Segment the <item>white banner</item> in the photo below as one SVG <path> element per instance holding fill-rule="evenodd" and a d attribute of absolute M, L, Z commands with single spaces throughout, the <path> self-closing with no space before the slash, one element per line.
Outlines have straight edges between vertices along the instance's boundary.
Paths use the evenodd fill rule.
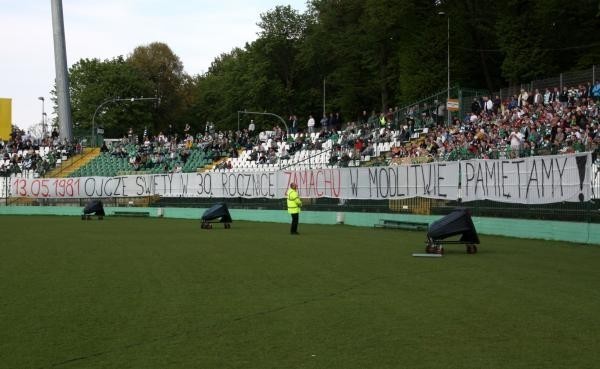
<path fill-rule="evenodd" d="M 231 198 L 283 198 L 291 182 L 297 183 L 300 196 L 306 198 L 370 199 L 374 200 L 422 197 L 451 200 L 457 200 L 460 194 L 463 201 L 488 200 L 504 202 L 537 204 L 567 201 L 576 202 L 589 200 L 591 191 L 591 153 L 565 155 L 543 156 L 510 160 L 471 160 L 459 162 L 443 162 L 385 167 L 329 168 L 295 171 L 285 171 L 177 173 L 107 177 L 53 178 L 28 179 L 24 178 L 12 178 L 10 184 L 12 197 L 49 198 L 94 198 L 150 196 L 173 197 Z"/>
<path fill-rule="evenodd" d="M 479 200 L 489 200 L 513 203 L 538 204 L 551 203 L 566 201 L 571 202 L 589 201 L 591 193 L 591 180 L 590 175 L 592 162 L 590 153 L 531 157 L 509 160 L 472 160 L 461 162 L 461 197 L 464 202 Z"/>
<path fill-rule="evenodd" d="M 415 197 L 419 196 L 453 200 L 457 199 L 457 190 L 459 162 L 441 162 L 403 166 L 359 168 L 328 168 L 296 171 L 224 172 L 178 173 L 108 177 L 93 177 L 37 179 L 14 178 L 11 182 L 11 196 L 37 198 L 87 198 L 132 197 L 158 195 L 163 197 L 268 198 L 283 198 L 291 182 L 297 182 L 300 197 L 307 198 L 376 199 L 395 199 Z"/>
<path fill-rule="evenodd" d="M 418 197 L 424 197 L 453 200 L 457 199 L 458 191 L 456 184 L 458 180 L 458 162 L 439 162 L 432 163 L 383 167 L 370 167 L 334 169 L 324 169 L 300 171 L 282 171 L 280 181 L 280 192 L 282 198 L 291 182 L 297 183 L 300 196 L 306 198 L 318 198 L 322 197 L 350 199 L 394 199 Z"/>

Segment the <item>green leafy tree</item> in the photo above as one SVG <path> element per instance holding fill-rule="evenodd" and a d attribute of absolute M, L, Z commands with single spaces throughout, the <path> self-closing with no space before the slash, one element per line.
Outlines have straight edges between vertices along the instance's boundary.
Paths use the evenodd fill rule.
<path fill-rule="evenodd" d="M 502 86 L 554 75 L 558 72 L 592 66 L 600 56 L 598 10 L 598 0 L 582 0 L 569 7 L 560 0 L 466 0 L 458 2 L 447 0 L 310 0 L 304 14 L 286 6 L 278 6 L 262 14 L 257 21 L 260 28 L 257 40 L 217 56 L 206 73 L 194 76 L 187 76 L 181 61 L 166 44 L 157 42 L 135 48 L 126 60 L 120 57 L 111 60 L 83 59 L 72 67 L 71 76 L 74 120 L 88 130 L 94 110 L 105 98 L 137 96 L 160 97 L 160 104 L 110 104 L 99 112 L 98 122 L 105 126 L 108 135 L 120 135 L 131 126 L 138 130 L 146 127 L 153 133 L 171 128 L 171 133 L 179 132 L 185 123 L 191 124 L 195 131 L 202 130 L 206 121 L 214 122 L 218 129 L 237 128 L 238 110 L 244 110 L 275 113 L 284 117 L 294 113 L 304 123 L 309 113 L 319 117 L 323 109 L 323 86 L 326 90 L 326 112 L 339 111 L 347 122 L 363 110 L 385 110 L 391 107 L 409 104 L 446 88 L 447 78 L 447 48 L 449 40 L 451 85 L 494 90 Z M 246 127 L 249 119 L 254 119 L 260 130 L 279 123 L 270 118 L 242 116 L 241 127 Z M 450 40 L 448 36 L 448 18 L 450 22 Z"/>
<path fill-rule="evenodd" d="M 267 86 L 266 78 L 262 78 L 250 68 L 257 68 L 261 65 L 250 58 L 250 54 L 244 50 L 237 48 L 228 53 L 224 53 L 214 60 L 206 74 L 195 78 L 188 91 L 193 97 L 194 105 L 189 108 L 202 129 L 204 121 L 210 121 L 216 124 L 218 129 L 229 128 L 236 128 L 237 111 L 244 108 L 252 109 L 254 102 L 261 99 L 262 85 Z"/>
<path fill-rule="evenodd" d="M 92 120 L 96 111 L 101 104 L 108 99 L 147 96 L 151 95 L 152 85 L 130 64 L 121 57 L 102 61 L 98 59 L 81 59 L 70 68 L 70 90 L 72 105 L 72 116 L 76 126 L 84 133 L 91 132 Z M 120 137 L 131 127 L 139 130 L 152 119 L 153 111 L 152 104 L 137 102 L 132 103 L 126 102 L 107 103 L 96 113 L 95 124 L 104 128 L 106 137 Z"/>
<path fill-rule="evenodd" d="M 499 43 L 505 55 L 501 68 L 503 75 L 512 85 L 524 80 L 528 80 L 543 76 L 549 71 L 554 70 L 548 57 L 547 50 L 543 48 L 543 35 L 539 33 L 535 18 L 535 0 L 507 0 L 504 6 L 499 9 L 497 25 L 497 31 Z"/>
<path fill-rule="evenodd" d="M 402 46 L 406 9 L 405 2 L 391 1 L 365 1 L 351 0 L 342 2 L 325 0 L 311 2 L 317 16 L 317 23 L 308 39 L 321 50 L 314 58 L 321 58 L 326 64 L 324 70 L 327 75 L 327 88 L 331 97 L 330 105 L 345 112 L 351 117 L 364 109 L 383 110 L 390 106 L 397 104 L 398 86 L 398 51 Z"/>
<path fill-rule="evenodd" d="M 266 96 L 264 103 L 271 105 L 277 112 L 290 112 L 297 108 L 300 100 L 302 81 L 300 77 L 301 66 L 298 57 L 303 45 L 310 18 L 306 14 L 302 14 L 288 6 L 278 6 L 272 10 L 261 15 L 258 25 L 261 29 L 258 40 L 249 46 L 248 50 L 253 60 L 257 61 L 260 69 L 254 70 L 259 78 L 258 83 L 264 86 L 262 79 L 267 78 L 270 84 L 270 91 Z M 263 108 L 269 109 L 268 105 Z"/>
<path fill-rule="evenodd" d="M 182 86 L 186 77 L 184 70 L 183 64 L 177 55 L 175 55 L 168 45 L 159 42 L 155 42 L 148 45 L 140 46 L 136 47 L 126 61 L 131 64 L 143 76 L 145 80 L 152 84 L 153 90 L 151 95 L 160 99 L 160 104 L 158 104 L 151 126 L 155 131 L 162 130 L 168 130 L 171 125 L 171 130 L 175 131 L 184 124 L 180 118 L 185 106 L 183 101 L 182 92 Z"/>
<path fill-rule="evenodd" d="M 536 0 L 533 6 L 533 10 L 536 27 L 542 38 L 542 43 L 540 47 L 546 50 L 545 54 L 553 68 L 546 70 L 544 76 L 574 69 L 581 69 L 590 67 L 600 61 L 600 46 L 599 42 L 600 26 L 600 16 L 598 12 L 600 1 L 596 0 L 580 0 L 570 6 L 565 6 L 565 2 L 560 0 Z"/>

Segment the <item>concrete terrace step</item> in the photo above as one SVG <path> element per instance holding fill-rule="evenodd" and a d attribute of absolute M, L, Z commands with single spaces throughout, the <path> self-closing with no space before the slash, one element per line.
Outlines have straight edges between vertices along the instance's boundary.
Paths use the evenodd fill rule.
<path fill-rule="evenodd" d="M 67 177 L 74 172 L 87 164 L 96 157 L 100 155 L 100 148 L 85 148 L 82 154 L 73 157 L 67 161 L 63 162 L 61 166 L 54 169 L 47 174 L 46 177 L 55 178 L 62 178 Z"/>

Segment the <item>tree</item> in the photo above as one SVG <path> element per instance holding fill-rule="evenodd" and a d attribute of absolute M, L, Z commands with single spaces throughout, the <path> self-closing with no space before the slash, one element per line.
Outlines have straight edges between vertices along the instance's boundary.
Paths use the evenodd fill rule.
<path fill-rule="evenodd" d="M 512 84 L 542 76 L 549 71 L 554 70 L 543 46 L 543 36 L 539 32 L 535 21 L 534 0 L 507 0 L 505 6 L 500 6 L 496 30 L 500 46 L 505 54 L 501 68 L 503 76 Z"/>
<path fill-rule="evenodd" d="M 317 46 L 321 51 L 314 56 L 323 60 L 327 66 L 324 70 L 326 74 L 328 91 L 331 98 L 329 105 L 351 113 L 350 117 L 364 109 L 375 109 L 382 110 L 397 102 L 397 52 L 401 47 L 401 35 L 404 28 L 404 3 L 395 1 L 364 1 L 354 0 L 342 1 L 316 0 L 312 2 L 317 18 L 317 24 L 312 30 L 312 34 L 308 36 L 312 46 Z"/>
<path fill-rule="evenodd" d="M 258 40 L 250 46 L 248 50 L 264 69 L 258 72 L 268 78 L 274 93 L 270 95 L 273 108 L 282 111 L 291 112 L 296 108 L 299 100 L 296 95 L 300 89 L 298 56 L 303 45 L 309 20 L 308 16 L 293 9 L 289 6 L 279 6 L 268 12 L 260 15 L 260 21 L 258 25 L 261 29 Z"/>
<path fill-rule="evenodd" d="M 237 128 L 237 110 L 266 111 L 283 116 L 294 113 L 303 121 L 309 113 L 318 116 L 323 109 L 323 87 L 325 83 L 327 112 L 340 111 L 347 120 L 353 120 L 361 110 L 384 110 L 393 106 L 405 106 L 446 88 L 447 46 L 450 41 L 450 67 L 451 85 L 494 90 L 505 85 L 553 75 L 564 70 L 588 67 L 597 62 L 600 52 L 596 37 L 600 29 L 598 0 L 581 0 L 574 6 L 565 6 L 562 0 L 466 0 L 457 2 L 446 0 L 310 0 L 306 12 L 301 13 L 288 6 L 278 6 L 260 15 L 258 40 L 217 56 L 205 75 L 186 76 L 182 62 L 166 44 L 157 42 L 135 48 L 126 60 L 120 57 L 109 61 L 82 60 L 72 69 L 74 117 L 88 128 L 94 110 L 104 98 L 116 96 L 158 96 L 161 100 L 155 111 L 137 110 L 132 114 L 110 115 L 140 106 L 111 106 L 99 115 L 109 134 L 119 134 L 130 125 L 139 128 L 146 125 L 153 133 L 173 125 L 175 132 L 188 122 L 197 130 L 203 128 L 206 119 L 215 123 L 219 129 Z M 256 116 L 255 121 L 260 129 L 274 122 Z M 450 22 L 450 40 L 448 36 L 448 18 Z"/>
<path fill-rule="evenodd" d="M 183 65 L 181 61 L 165 43 L 155 42 L 148 45 L 136 47 L 127 60 L 153 87 L 153 91 L 151 95 L 160 99 L 160 103 L 157 108 L 152 125 L 155 130 L 164 130 L 171 125 L 175 128 L 184 124 L 179 118 L 183 108 L 184 107 L 181 94 L 181 87 L 186 77 Z"/>
<path fill-rule="evenodd" d="M 70 90 L 72 106 L 72 114 L 74 123 L 86 132 L 91 132 L 93 114 L 100 104 L 107 99 L 119 97 L 124 98 L 131 97 L 152 96 L 152 85 L 133 67 L 120 56 L 113 59 L 101 61 L 97 59 L 81 59 L 70 68 Z M 105 135 L 112 137 L 119 137 L 126 133 L 129 127 L 140 129 L 152 118 L 153 110 L 151 104 L 143 103 L 117 103 L 104 106 L 96 117 L 96 125 L 105 127 Z"/>
<path fill-rule="evenodd" d="M 598 35 L 600 31 L 600 0 L 580 0 L 571 6 L 566 6 L 563 0 L 536 0 L 533 6 L 534 18 L 536 28 L 542 37 L 542 48 L 546 49 L 546 56 L 554 68 L 544 71 L 548 73 L 556 73 L 567 70 L 587 68 L 598 62 L 600 55 L 600 46 L 598 42 Z"/>

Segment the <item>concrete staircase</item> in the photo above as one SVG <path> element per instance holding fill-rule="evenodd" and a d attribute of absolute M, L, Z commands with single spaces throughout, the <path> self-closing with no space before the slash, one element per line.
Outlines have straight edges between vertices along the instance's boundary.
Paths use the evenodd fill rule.
<path fill-rule="evenodd" d="M 95 158 L 100 155 L 100 148 L 85 148 L 82 154 L 76 155 L 69 159 L 65 161 L 63 161 L 61 165 L 46 174 L 46 177 L 51 178 L 62 178 L 67 177 L 74 172 L 88 163 Z"/>

